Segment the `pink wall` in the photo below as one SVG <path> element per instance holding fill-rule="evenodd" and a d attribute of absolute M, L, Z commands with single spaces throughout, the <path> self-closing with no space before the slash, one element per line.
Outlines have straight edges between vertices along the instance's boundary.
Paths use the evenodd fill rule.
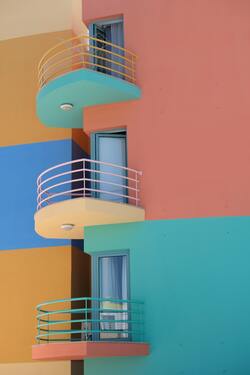
<path fill-rule="evenodd" d="M 250 2 L 246 0 L 102 0 L 84 0 L 84 9 L 85 21 L 120 14 L 124 14 L 125 30 L 125 47 L 137 53 L 139 58 L 137 69 L 138 84 L 142 89 L 143 95 L 141 101 L 96 107 L 85 110 L 85 130 L 89 132 L 99 129 L 127 126 L 129 167 L 143 170 L 143 201 L 148 219 L 237 215 L 250 215 Z"/>

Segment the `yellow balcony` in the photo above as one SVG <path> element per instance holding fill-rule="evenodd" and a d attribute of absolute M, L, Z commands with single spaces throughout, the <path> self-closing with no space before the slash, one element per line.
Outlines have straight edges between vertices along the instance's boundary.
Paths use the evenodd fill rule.
<path fill-rule="evenodd" d="M 82 111 L 84 107 L 101 104 L 105 104 L 136 99 L 140 98 L 141 92 L 139 88 L 136 84 L 136 55 L 123 47 L 86 35 L 82 35 L 62 42 L 58 44 L 45 53 L 39 64 L 38 71 L 39 90 L 36 101 L 37 105 L 37 114 L 43 124 L 52 127 L 82 128 L 83 124 L 83 120 Z"/>
<path fill-rule="evenodd" d="M 145 211 L 140 205 L 140 186 L 141 172 L 133 169 L 113 164 L 87 159 L 78 159 L 55 166 L 46 170 L 38 177 L 37 184 L 37 211 L 34 216 L 35 222 L 35 229 L 38 234 L 47 238 L 83 239 L 84 235 L 84 227 L 98 225 L 124 223 L 143 221 L 145 217 Z"/>

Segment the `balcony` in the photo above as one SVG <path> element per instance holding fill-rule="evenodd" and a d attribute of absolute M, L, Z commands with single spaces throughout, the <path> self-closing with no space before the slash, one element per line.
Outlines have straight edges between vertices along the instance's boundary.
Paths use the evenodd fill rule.
<path fill-rule="evenodd" d="M 37 344 L 32 346 L 32 358 L 36 360 L 80 360 L 88 358 L 123 356 L 145 356 L 149 354 L 149 345 L 144 342 L 144 318 L 143 303 L 138 301 L 93 298 L 85 297 L 52 301 L 43 303 L 37 306 Z"/>
<path fill-rule="evenodd" d="M 143 221 L 145 217 L 145 211 L 140 205 L 140 180 L 142 173 L 136 170 L 113 164 L 87 159 L 79 159 L 57 165 L 41 173 L 37 180 L 37 211 L 34 216 L 35 222 L 35 229 L 38 234 L 46 238 L 84 239 L 84 227 L 98 225 L 124 223 Z"/>
<path fill-rule="evenodd" d="M 100 104 L 105 104 L 138 99 L 142 93 L 136 83 L 135 73 L 136 71 L 136 55 L 129 51 L 117 45 L 85 35 L 69 39 L 58 44 L 45 53 L 39 64 L 38 71 L 39 91 L 37 97 L 37 114 L 41 122 L 50 127 L 82 128 L 83 123 L 82 108 Z"/>

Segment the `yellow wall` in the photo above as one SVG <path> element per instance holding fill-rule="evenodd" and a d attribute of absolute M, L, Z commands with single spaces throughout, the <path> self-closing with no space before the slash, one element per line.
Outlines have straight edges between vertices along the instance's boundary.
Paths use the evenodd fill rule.
<path fill-rule="evenodd" d="M 0 342 L 0 363 L 9 362 L 31 362 L 31 346 L 35 341 L 36 329 L 35 306 L 40 303 L 48 300 L 62 298 L 67 298 L 71 296 L 71 284 L 72 254 L 70 245 L 63 247 L 57 247 L 0 251 L 0 291 L 1 303 L 0 326 L 1 339 Z M 0 364 L 0 374 L 11 374 L 11 372 L 3 372 Z"/>
<path fill-rule="evenodd" d="M 66 361 L 56 362 L 50 361 L 52 362 L 36 362 L 30 363 L 0 364 L 0 375 L 56 375 L 71 375 L 71 366 L 70 361 Z"/>
<path fill-rule="evenodd" d="M 62 40 L 71 36 L 71 30 L 58 32 L 42 34 L 6 40 L 0 42 L 0 76 L 1 128 L 0 147 L 20 144 L 64 139 L 72 137 L 70 129 L 47 128 L 40 123 L 36 115 L 35 99 L 37 91 L 37 65 L 43 54 L 50 48 Z"/>
<path fill-rule="evenodd" d="M 0 40 L 36 34 L 56 31 L 71 28 L 72 20 L 72 0 L 26 0 L 1 0 L 0 23 Z"/>

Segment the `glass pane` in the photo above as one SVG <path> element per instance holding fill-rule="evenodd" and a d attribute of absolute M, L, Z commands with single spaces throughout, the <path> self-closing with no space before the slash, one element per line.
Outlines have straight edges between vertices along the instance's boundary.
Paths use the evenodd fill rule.
<path fill-rule="evenodd" d="M 113 256 L 100 258 L 99 268 L 100 286 L 100 298 L 106 299 L 100 305 L 101 312 L 100 313 L 100 330 L 102 331 L 100 334 L 100 339 L 124 339 L 128 338 L 128 311 L 128 304 L 118 300 L 127 300 L 128 296 L 127 283 L 127 260 L 125 255 L 123 256 Z"/>
<path fill-rule="evenodd" d="M 126 170 L 120 169 L 112 166 L 100 165 L 99 170 L 105 173 L 100 173 L 100 179 L 99 188 L 102 192 L 99 194 L 100 199 L 109 200 L 119 202 L 125 202 L 126 198 L 123 197 L 127 195 L 126 183 L 127 179 L 121 176 L 126 176 Z M 99 161 L 115 164 L 119 166 L 126 166 L 126 141 L 125 137 L 99 136 Z"/>

